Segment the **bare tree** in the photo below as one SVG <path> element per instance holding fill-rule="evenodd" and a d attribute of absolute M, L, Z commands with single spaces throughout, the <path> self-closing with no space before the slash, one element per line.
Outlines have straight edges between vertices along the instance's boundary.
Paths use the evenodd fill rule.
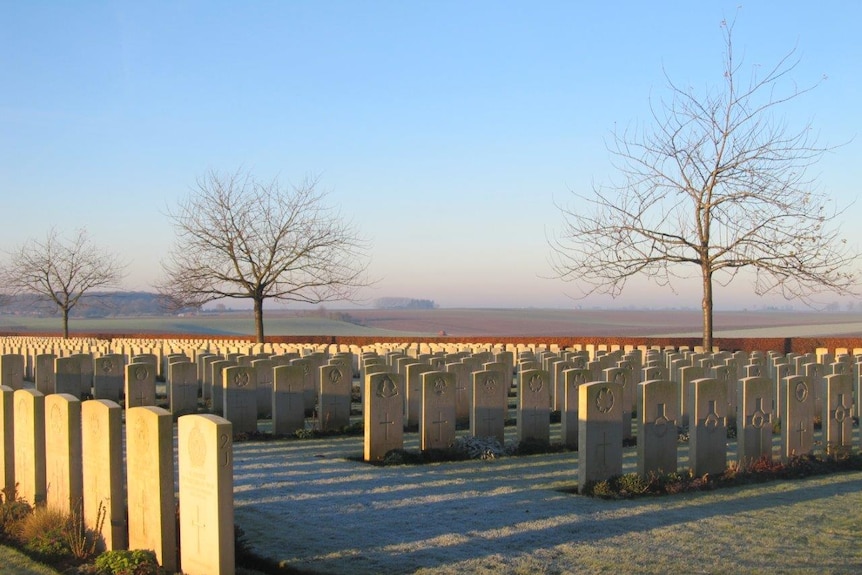
<path fill-rule="evenodd" d="M 124 276 L 125 265 L 118 256 L 100 248 L 92 243 L 85 229 L 80 229 L 69 240 L 64 240 L 53 227 L 43 241 L 33 239 L 29 240 L 10 254 L 10 262 L 0 272 L 4 285 L 11 293 L 36 295 L 59 309 L 63 317 L 63 338 L 69 338 L 69 316 L 71 311 L 85 296 L 100 288 L 116 287 Z"/>
<path fill-rule="evenodd" d="M 341 218 L 339 213 L 325 204 L 326 194 L 318 189 L 317 180 L 308 180 L 299 186 L 282 187 L 277 180 L 266 183 L 257 181 L 250 174 L 239 172 L 229 175 L 211 172 L 198 180 L 191 194 L 169 216 L 173 220 L 177 235 L 175 245 L 162 265 L 165 275 L 158 291 L 179 306 L 198 306 L 224 297 L 253 300 L 257 342 L 264 342 L 263 305 L 267 299 L 312 303 L 351 299 L 358 288 L 366 285 L 366 244 L 354 226 Z"/>
<path fill-rule="evenodd" d="M 573 206 L 559 206 L 565 223 L 562 232 L 550 241 L 552 266 L 558 278 L 577 283 L 583 294 L 602 293 L 618 296 L 632 276 L 642 275 L 670 289 L 679 278 L 698 277 L 702 280 L 703 346 L 712 349 L 713 329 L 713 284 L 726 285 L 744 268 L 752 269 L 755 294 L 775 293 L 809 302 L 819 292 L 851 293 L 857 280 L 856 264 L 859 254 L 840 238 L 836 219 L 841 213 L 817 187 L 807 171 L 831 148 L 819 146 L 809 124 L 794 132 L 775 113 L 776 109 L 816 87 L 798 88 L 788 77 L 798 63 L 792 50 L 769 69 L 754 68 L 748 79 L 733 54 L 733 23 L 722 22 L 726 50 L 720 88 L 700 93 L 667 80 L 672 98 L 652 108 L 652 129 L 616 132 L 608 148 L 620 178 L 608 186 L 595 186 L 589 196 L 577 195 Z"/>

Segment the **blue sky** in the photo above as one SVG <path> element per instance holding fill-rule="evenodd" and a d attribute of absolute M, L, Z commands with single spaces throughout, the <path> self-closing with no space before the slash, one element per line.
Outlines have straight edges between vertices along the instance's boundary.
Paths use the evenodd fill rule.
<path fill-rule="evenodd" d="M 70 232 L 85 225 L 94 240 L 121 254 L 129 263 L 125 288 L 147 289 L 160 278 L 159 262 L 173 241 L 173 230 L 164 215 L 208 170 L 233 171 L 242 166 L 264 180 L 277 176 L 287 184 L 315 174 L 343 214 L 358 223 L 373 247 L 370 274 L 380 280 L 363 297 L 399 296 L 432 299 L 444 307 L 571 307 L 575 305 L 700 305 L 697 284 L 680 286 L 678 294 L 636 282 L 621 298 L 573 301 L 573 286 L 543 277 L 551 274 L 546 238 L 562 226 L 555 204 L 614 176 L 604 144 L 614 128 L 648 122 L 649 102 L 667 94 L 663 70 L 678 83 L 704 87 L 720 84 L 723 47 L 720 20 L 736 17 L 735 48 L 748 65 L 771 64 L 796 46 L 800 62 L 792 77 L 803 86 L 828 77 L 814 92 L 782 109 L 790 126 L 812 122 L 824 144 L 843 144 L 818 165 L 820 186 L 842 205 L 855 201 L 861 180 L 862 43 L 857 28 L 862 19 L 862 2 L 754 2 L 737 9 L 739 2 L 411 2 L 403 1 L 203 2 L 0 2 L 0 196 L 3 205 L 0 247 L 5 249 L 45 234 L 51 225 Z M 765 305 L 739 280 L 716 293 L 717 307 Z M 844 234 L 856 245 L 862 245 L 862 205 L 852 205 L 845 214 Z"/>

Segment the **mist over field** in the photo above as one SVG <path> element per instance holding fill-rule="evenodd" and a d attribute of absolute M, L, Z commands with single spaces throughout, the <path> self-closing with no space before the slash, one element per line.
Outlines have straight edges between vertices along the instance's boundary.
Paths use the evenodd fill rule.
<path fill-rule="evenodd" d="M 264 311 L 266 336 L 357 336 L 380 337 L 416 336 L 547 337 L 623 336 L 632 337 L 698 337 L 701 332 L 701 313 L 694 310 L 580 310 L 545 309 L 437 309 L 407 310 L 362 310 Z M 862 336 L 862 313 L 850 312 L 837 313 L 770 311 L 727 311 L 715 313 L 715 337 L 775 337 Z M 218 313 L 212 312 L 188 315 L 87 318 L 73 318 L 70 323 L 71 333 L 126 334 L 161 334 L 219 336 L 250 336 L 255 333 L 251 310 Z M 35 317 L 0 315 L 0 333 L 59 333 L 60 317 Z"/>

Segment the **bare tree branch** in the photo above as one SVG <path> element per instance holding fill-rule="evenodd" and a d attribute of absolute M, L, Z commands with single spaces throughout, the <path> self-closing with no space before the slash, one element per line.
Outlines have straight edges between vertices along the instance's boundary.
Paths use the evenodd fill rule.
<path fill-rule="evenodd" d="M 704 347 L 712 348 L 713 281 L 726 286 L 743 267 L 755 270 L 754 291 L 758 294 L 776 293 L 807 302 L 819 292 L 854 293 L 858 280 L 859 253 L 841 239 L 838 220 L 843 210 L 830 207 L 830 199 L 819 191 L 809 171 L 831 148 L 817 144 L 809 123 L 794 131 L 776 115 L 776 109 L 818 87 L 785 86 L 798 61 L 793 50 L 764 72 L 756 67 L 745 83 L 742 65 L 733 56 L 733 22 L 723 22 L 725 57 L 721 87 L 701 93 L 677 85 L 665 74 L 671 99 L 651 107 L 652 129 L 617 132 L 608 147 L 619 180 L 606 187 L 595 187 L 589 196 L 577 195 L 572 207 L 558 206 L 565 220 L 561 234 L 549 240 L 552 266 L 558 278 L 575 283 L 584 295 L 603 293 L 618 297 L 629 278 L 639 274 L 673 290 L 673 279 L 699 274 L 703 283 Z"/>
<path fill-rule="evenodd" d="M 80 229 L 69 240 L 64 240 L 56 229 L 51 228 L 44 241 L 31 239 L 10 253 L 10 261 L 0 272 L 0 279 L 11 294 L 34 294 L 40 296 L 63 314 L 63 336 L 69 338 L 68 320 L 71 310 L 87 295 L 100 288 L 117 286 L 124 276 L 125 265 L 116 255 L 101 249 L 92 243 L 85 229 Z"/>
<path fill-rule="evenodd" d="M 326 194 L 319 190 L 317 180 L 310 179 L 297 186 L 282 186 L 277 180 L 261 182 L 240 171 L 228 175 L 211 172 L 199 179 L 191 194 L 168 216 L 173 220 L 177 236 L 175 245 L 162 265 L 165 278 L 158 287 L 160 293 L 178 306 L 197 306 L 222 298 L 250 299 L 254 302 L 257 338 L 264 341 L 262 303 L 268 299 L 312 303 L 339 300 L 351 300 L 358 289 L 369 284 L 365 274 L 367 266 L 367 246 L 355 226 L 341 217 L 340 213 L 325 204 Z"/>

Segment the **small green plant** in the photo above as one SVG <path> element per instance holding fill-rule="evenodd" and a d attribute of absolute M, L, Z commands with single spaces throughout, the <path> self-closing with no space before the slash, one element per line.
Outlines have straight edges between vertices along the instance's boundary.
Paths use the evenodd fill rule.
<path fill-rule="evenodd" d="M 95 561 L 96 567 L 101 571 L 111 575 L 158 575 L 160 570 L 155 553 L 150 550 L 115 550 L 108 551 L 98 556 Z"/>
<path fill-rule="evenodd" d="M 25 551 L 38 560 L 54 564 L 61 563 L 72 558 L 72 554 L 67 542 L 67 527 L 69 520 L 68 516 L 57 510 L 41 506 L 35 508 L 32 514 L 28 515 L 22 522 L 18 537 Z"/>
<path fill-rule="evenodd" d="M 17 497 L 17 486 L 4 488 L 0 494 L 0 542 L 12 542 L 18 538 L 22 521 L 32 513 L 32 507 L 24 500 Z"/>

